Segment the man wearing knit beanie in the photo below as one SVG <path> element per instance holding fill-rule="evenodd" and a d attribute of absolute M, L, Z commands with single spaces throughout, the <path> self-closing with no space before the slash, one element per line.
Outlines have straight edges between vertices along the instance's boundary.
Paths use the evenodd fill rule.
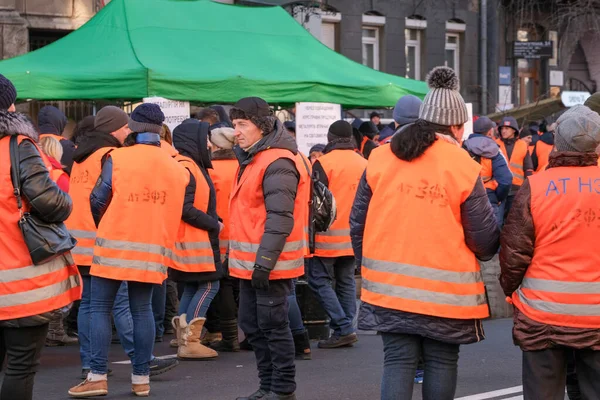
<path fill-rule="evenodd" d="M 17 92 L 15 87 L 11 81 L 4 76 L 0 74 L 0 110 L 5 110 L 11 112 L 15 112 L 16 110 L 14 103 L 17 97 Z"/>
<path fill-rule="evenodd" d="M 352 140 L 352 126 L 344 120 L 338 120 L 331 125 L 328 132 L 328 143 L 324 150 L 324 154 L 313 163 L 313 175 L 329 188 L 336 200 L 337 218 L 326 234 L 316 233 L 314 257 L 310 261 L 310 267 L 306 273 L 309 286 L 331 319 L 330 326 L 334 332 L 330 339 L 319 341 L 318 347 L 327 349 L 347 346 L 359 341 L 352 323 L 356 313 L 354 269 L 355 265 L 350 237 L 350 215 L 358 184 L 367 166 L 367 160 L 354 151 L 354 144 Z M 335 269 L 336 283 L 345 290 L 334 290 L 331 273 Z M 331 243 L 338 245 L 332 248 Z"/>
<path fill-rule="evenodd" d="M 413 123 L 419 118 L 419 114 L 422 101 L 417 97 L 413 95 L 407 95 L 400 98 L 397 102 L 394 108 L 393 115 L 394 122 L 383 129 L 380 133 L 379 140 L 381 144 L 387 143 L 396 132 L 402 127 L 408 124 Z"/>
<path fill-rule="evenodd" d="M 232 277 L 240 278 L 239 323 L 255 353 L 259 372 L 260 388 L 250 396 L 238 399 L 266 399 L 295 400 L 295 345 L 288 321 L 288 297 L 293 283 L 292 279 L 304 274 L 304 253 L 307 249 L 293 250 L 289 248 L 305 241 L 305 228 L 308 232 L 310 185 L 310 177 L 307 164 L 298 152 L 297 143 L 277 118 L 273 117 L 269 106 L 265 100 L 257 97 L 248 97 L 238 101 L 229 112 L 238 144 L 233 148 L 240 164 L 230 202 L 230 235 L 229 272 Z M 251 252 L 245 250 L 249 245 L 253 248 Z"/>
<path fill-rule="evenodd" d="M 126 112 L 115 106 L 104 106 L 97 114 L 94 121 L 94 130 L 97 132 L 110 134 L 119 140 L 122 144 L 130 132 L 130 128 L 128 126 L 128 121 L 129 119 Z"/>
<path fill-rule="evenodd" d="M 513 338 L 522 351 L 522 379 L 525 399 L 562 399 L 565 391 L 565 380 L 570 368 L 565 368 L 565 358 L 574 357 L 576 361 L 576 372 L 582 399 L 600 399 L 600 337 L 596 336 L 599 326 L 592 311 L 598 306 L 597 292 L 593 290 L 599 284 L 598 269 L 600 259 L 595 238 L 600 229 L 598 222 L 598 205 L 600 174 L 596 150 L 600 142 L 600 115 L 584 105 L 577 105 L 565 112 L 558 120 L 555 135 L 555 150 L 550 156 L 548 167 L 527 179 L 518 193 L 502 233 L 502 245 L 499 258 L 501 267 L 500 284 L 515 308 Z"/>

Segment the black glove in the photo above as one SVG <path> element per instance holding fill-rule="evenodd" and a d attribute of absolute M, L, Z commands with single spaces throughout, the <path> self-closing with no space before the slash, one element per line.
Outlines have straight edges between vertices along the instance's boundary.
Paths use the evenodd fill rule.
<path fill-rule="evenodd" d="M 265 290 L 265 291 L 269 289 L 269 279 L 270 271 L 258 266 L 255 266 L 252 276 L 252 282 L 251 280 L 252 287 L 256 290 Z"/>

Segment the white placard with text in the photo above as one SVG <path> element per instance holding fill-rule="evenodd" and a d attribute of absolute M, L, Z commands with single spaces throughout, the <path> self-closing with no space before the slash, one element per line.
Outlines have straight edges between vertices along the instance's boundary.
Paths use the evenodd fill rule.
<path fill-rule="evenodd" d="M 299 151 L 308 156 L 310 148 L 316 144 L 327 144 L 327 135 L 329 127 L 333 122 L 341 119 L 341 105 L 329 103 L 313 103 L 303 102 L 301 103 L 296 103 L 296 135 Z"/>

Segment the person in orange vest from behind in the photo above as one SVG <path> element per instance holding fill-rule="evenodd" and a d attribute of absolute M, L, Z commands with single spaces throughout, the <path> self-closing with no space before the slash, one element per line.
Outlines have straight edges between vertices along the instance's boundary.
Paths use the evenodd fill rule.
<path fill-rule="evenodd" d="M 505 219 L 509 212 L 513 201 L 516 194 L 523 183 L 526 177 L 533 174 L 533 166 L 531 157 L 528 151 L 528 142 L 518 139 L 519 131 L 518 123 L 514 117 L 504 117 L 499 124 L 499 128 L 500 138 L 498 143 L 513 175 L 512 186 L 506 201 L 502 202 L 499 208 Z"/>
<path fill-rule="evenodd" d="M 308 204 L 311 181 L 305 162 L 299 154 L 295 139 L 286 132 L 283 124 L 272 115 L 269 105 L 262 99 L 254 97 L 240 99 L 229 112 L 238 144 L 234 149 L 240 165 L 231 195 L 230 206 L 229 271 L 230 275 L 241 279 L 239 313 L 240 325 L 255 353 L 260 381 L 260 388 L 254 393 L 238 400 L 295 400 L 295 349 L 288 318 L 288 299 L 292 286 L 292 280 L 304 274 L 304 258 L 308 253 L 307 235 L 309 212 Z"/>
<path fill-rule="evenodd" d="M 65 172 L 70 175 L 73 162 L 73 155 L 75 150 L 75 146 L 73 142 L 62 135 L 68 121 L 64 113 L 54 106 L 43 106 L 40 110 L 38 114 L 39 139 L 41 140 L 45 137 L 52 137 L 59 141 L 63 149 L 62 157 L 58 160 L 64 167 Z"/>
<path fill-rule="evenodd" d="M 17 95 L 16 89 L 8 79 L 0 74 L 0 180 L 0 231 L 2 235 L 0 242 L 0 298 L 0 369 L 5 372 L 1 389 L 2 399 L 32 400 L 33 396 L 34 377 L 38 368 L 41 354 L 47 334 L 49 320 L 61 318 L 65 310 L 82 295 L 80 278 L 70 252 L 63 253 L 49 261 L 34 265 L 18 224 L 21 217 L 11 178 L 11 138 L 16 138 L 19 164 L 15 166 L 19 171 L 23 211 L 28 212 L 48 224 L 61 224 L 69 215 L 72 207 L 70 197 L 52 181 L 41 157 L 41 151 L 36 145 L 38 134 L 28 117 L 15 111 L 14 102 Z"/>
<path fill-rule="evenodd" d="M 513 341 L 523 350 L 523 386 L 525 399 L 563 399 L 565 392 L 565 373 L 568 359 L 573 352 L 582 399 L 600 399 L 600 315 L 598 311 L 600 279 L 600 257 L 595 239 L 600 233 L 598 214 L 598 199 L 600 195 L 600 172 L 596 150 L 600 144 L 600 116 L 585 106 L 573 106 L 557 120 L 554 150 L 550 156 L 548 168 L 528 178 L 515 198 L 513 209 L 507 218 L 501 240 L 500 263 L 501 269 L 500 282 L 508 300 L 514 305 Z"/>
<path fill-rule="evenodd" d="M 370 157 L 372 150 L 378 147 L 378 143 L 372 139 L 379 135 L 379 131 L 377 127 L 374 123 L 370 121 L 366 121 L 361 124 L 358 129 L 353 129 L 353 135 L 356 142 L 358 151 L 367 159 Z"/>
<path fill-rule="evenodd" d="M 91 276 L 91 371 L 85 381 L 69 390 L 71 397 L 90 397 L 106 395 L 108 391 L 107 378 L 107 357 L 112 334 L 110 316 L 115 298 L 122 282 L 127 281 L 129 300 L 133 323 L 134 349 L 132 383 L 132 392 L 138 396 L 148 396 L 150 390 L 149 381 L 149 363 L 151 359 L 155 332 L 151 303 L 153 284 L 161 284 L 166 279 L 168 267 L 172 266 L 172 255 L 182 215 L 185 191 L 189 181 L 189 172 L 160 148 L 160 136 L 164 115 L 157 104 L 142 104 L 133 111 L 128 124 L 135 142 L 133 146 L 116 149 L 109 153 L 103 165 L 101 173 L 90 197 L 91 209 L 94 221 L 98 227 L 90 272 Z"/>
<path fill-rule="evenodd" d="M 468 115 L 466 105 L 458 90 L 458 79 L 452 69 L 438 66 L 426 77 L 430 90 L 423 101 L 418 120 L 395 135 L 389 145 L 382 146 L 372 152 L 365 173 L 361 178 L 350 216 L 350 234 L 356 260 L 362 267 L 362 303 L 359 315 L 359 329 L 380 331 L 384 345 L 384 359 L 381 400 L 411 399 L 417 363 L 422 354 L 425 362 L 423 392 L 425 400 L 452 400 L 456 389 L 459 346 L 484 340 L 482 320 L 489 316 L 483 279 L 477 259 L 489 260 L 496 254 L 499 242 L 499 230 L 479 174 L 481 168 L 460 146 Z"/>
<path fill-rule="evenodd" d="M 554 147 L 554 131 L 556 124 L 545 120 L 540 126 L 540 128 L 543 133 L 539 136 L 539 140 L 535 144 L 531 154 L 532 162 L 534 170 L 537 173 L 546 169 L 548 165 L 550 155 Z"/>
<path fill-rule="evenodd" d="M 40 147 L 48 159 L 51 166 L 50 173 L 51 179 L 56 182 L 60 189 L 68 193 L 69 191 L 69 185 L 70 181 L 69 176 L 63 169 L 63 167 L 58 160 L 60 160 L 63 153 L 63 149 L 59 141 L 49 135 L 40 140 Z"/>
<path fill-rule="evenodd" d="M 330 318 L 330 326 L 333 330 L 333 334 L 329 339 L 320 341 L 318 345 L 321 348 L 336 348 L 351 345 L 358 341 L 353 323 L 356 312 L 355 262 L 350 237 L 349 217 L 358 184 L 367 166 L 367 160 L 355 153 L 352 138 L 352 127 L 348 122 L 342 120 L 334 122 L 328 129 L 328 143 L 324 150 L 324 155 L 314 162 L 312 175 L 322 182 L 335 196 L 337 208 L 337 218 L 328 231 L 316 233 L 314 257 L 310 260 L 310 267 L 307 272 L 309 286 Z M 335 289 L 332 287 L 335 278 Z"/>

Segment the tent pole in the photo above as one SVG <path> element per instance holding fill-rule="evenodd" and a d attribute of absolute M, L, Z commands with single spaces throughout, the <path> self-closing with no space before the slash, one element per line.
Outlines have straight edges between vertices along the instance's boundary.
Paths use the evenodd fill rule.
<path fill-rule="evenodd" d="M 96 116 L 97 111 L 96 106 L 96 102 L 94 102 L 96 101 L 92 102 L 93 109 L 92 110 L 92 115 L 95 116 Z"/>

